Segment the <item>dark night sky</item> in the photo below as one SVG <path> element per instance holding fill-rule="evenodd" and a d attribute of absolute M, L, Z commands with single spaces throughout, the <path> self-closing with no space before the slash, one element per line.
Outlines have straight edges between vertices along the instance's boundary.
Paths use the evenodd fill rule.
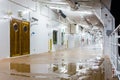
<path fill-rule="evenodd" d="M 115 27 L 117 27 L 120 23 L 120 4 L 118 4 L 119 2 L 119 0 L 112 0 L 111 7 L 111 11 L 110 11 L 115 18 Z M 118 53 L 120 57 L 120 47 L 118 45 Z M 120 45 L 120 39 L 119 37 L 118 42 Z M 118 35 L 120 36 L 120 31 L 118 31 Z M 116 5 L 116 3 L 117 3 L 117 4 Z"/>
<path fill-rule="evenodd" d="M 111 7 L 111 12 L 112 14 L 115 18 L 115 26 L 117 27 L 120 23 L 120 4 L 115 4 L 120 2 L 118 1 L 120 0 L 112 0 Z"/>

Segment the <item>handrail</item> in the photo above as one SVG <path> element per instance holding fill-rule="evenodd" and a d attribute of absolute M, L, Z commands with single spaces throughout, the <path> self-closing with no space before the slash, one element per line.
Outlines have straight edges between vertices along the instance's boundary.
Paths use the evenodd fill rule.
<path fill-rule="evenodd" d="M 114 34 L 120 27 L 120 23 L 117 28 L 116 27 L 110 35 Z"/>
<path fill-rule="evenodd" d="M 120 44 L 116 44 L 119 46 L 120 46 Z"/>
<path fill-rule="evenodd" d="M 111 33 L 109 36 L 110 42 L 108 43 L 112 45 L 109 47 L 113 48 L 111 49 L 111 53 L 110 58 L 111 56 L 111 62 L 113 66 L 113 67 L 115 70 L 115 75 L 117 75 L 119 79 L 120 80 L 120 75 L 119 77 L 120 73 L 120 69 L 119 71 L 118 68 L 120 65 L 120 57 L 118 55 L 118 49 L 117 51 L 118 47 L 119 46 L 120 48 L 120 44 L 118 42 L 118 40 L 120 37 L 117 32 L 118 32 L 118 31 L 120 28 L 120 23 Z"/>
<path fill-rule="evenodd" d="M 116 36 L 115 38 L 120 38 L 120 36 Z"/>

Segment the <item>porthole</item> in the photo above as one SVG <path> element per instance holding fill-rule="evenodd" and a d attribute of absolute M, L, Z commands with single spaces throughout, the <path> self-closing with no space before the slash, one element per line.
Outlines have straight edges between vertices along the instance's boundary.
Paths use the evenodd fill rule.
<path fill-rule="evenodd" d="M 19 31 L 18 30 L 18 24 L 16 23 L 14 23 L 13 26 L 15 32 Z"/>
<path fill-rule="evenodd" d="M 27 32 L 28 28 L 27 30 L 27 26 L 24 26 L 23 29 L 24 32 Z"/>

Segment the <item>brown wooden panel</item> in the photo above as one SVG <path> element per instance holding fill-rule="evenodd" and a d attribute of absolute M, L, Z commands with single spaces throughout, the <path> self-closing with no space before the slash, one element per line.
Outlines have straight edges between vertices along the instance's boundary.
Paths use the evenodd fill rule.
<path fill-rule="evenodd" d="M 14 63 L 10 63 L 10 69 L 14 71 L 25 73 L 30 73 L 30 65 L 28 64 L 24 64 Z"/>
<path fill-rule="evenodd" d="M 30 54 L 30 34 L 29 36 L 30 32 L 30 23 L 26 21 L 16 20 L 18 19 L 12 19 L 10 23 L 10 55 L 11 57 L 16 56 L 25 55 L 26 54 Z"/>
<path fill-rule="evenodd" d="M 22 50 L 21 48 L 22 55 L 27 54 L 31 53 L 30 52 L 30 23 L 25 21 L 22 22 L 21 33 L 21 46 Z"/>
<path fill-rule="evenodd" d="M 21 29 L 21 21 L 16 19 L 12 19 L 10 22 L 10 55 L 11 57 L 21 55 L 21 40 L 20 42 L 21 35 L 20 37 Z"/>

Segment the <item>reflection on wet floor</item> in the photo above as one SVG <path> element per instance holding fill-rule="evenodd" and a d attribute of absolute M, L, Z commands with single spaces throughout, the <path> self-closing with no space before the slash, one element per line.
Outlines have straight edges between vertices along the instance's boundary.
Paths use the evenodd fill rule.
<path fill-rule="evenodd" d="M 13 70 L 17 72 L 26 73 L 30 73 L 30 64 L 24 64 L 14 63 L 10 63 L 10 69 Z"/>
<path fill-rule="evenodd" d="M 103 58 L 100 59 L 100 56 L 98 61 L 97 59 L 95 60 L 88 60 L 90 61 L 86 60 L 85 62 L 83 61 L 81 61 L 77 63 L 68 63 L 64 62 L 64 61 L 63 59 L 62 63 L 50 64 L 27 64 L 11 63 L 10 65 L 11 75 L 26 77 L 33 77 L 39 79 L 57 80 L 55 79 L 60 80 L 84 80 L 82 79 L 87 80 L 104 80 L 104 74 L 103 69 L 104 68 L 100 67 L 103 62 Z"/>
<path fill-rule="evenodd" d="M 102 50 L 98 49 L 94 50 L 95 49 L 90 49 L 89 51 L 88 47 L 86 51 L 85 48 L 81 49 L 81 48 L 76 49 L 66 50 L 52 53 L 47 53 L 34 55 L 21 57 L 16 58 L 6 59 L 0 60 L 0 80 L 105 80 L 104 60 L 104 58 L 102 55 Z"/>

